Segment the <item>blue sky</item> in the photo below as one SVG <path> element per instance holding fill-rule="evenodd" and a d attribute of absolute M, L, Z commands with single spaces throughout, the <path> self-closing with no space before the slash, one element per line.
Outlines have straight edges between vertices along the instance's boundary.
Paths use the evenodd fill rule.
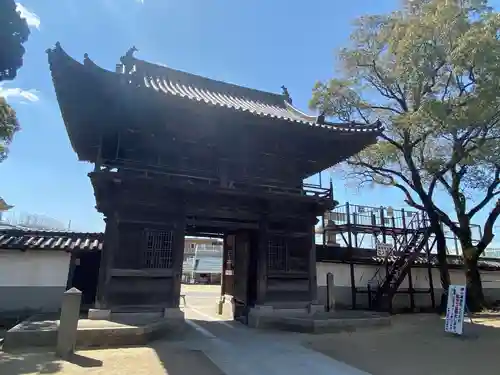
<path fill-rule="evenodd" d="M 4 84 L 0 89 L 17 112 L 22 128 L 13 141 L 9 158 L 0 165 L 2 179 L 1 196 L 10 204 L 15 205 L 15 213 L 28 212 L 49 216 L 65 223 L 71 220 L 73 230 L 100 231 L 104 228 L 102 217 L 94 208 L 95 202 L 88 174 L 92 166 L 78 161 L 70 145 L 60 114 L 50 76 L 45 50 L 59 41 L 70 55 L 81 60 L 85 52 L 100 66 L 112 70 L 126 50 L 134 44 L 139 50 L 137 56 L 148 61 L 162 63 L 174 68 L 262 90 L 280 92 L 280 85 L 286 85 L 298 108 L 306 109 L 314 81 L 330 78 L 334 73 L 335 51 L 349 41 L 352 21 L 360 15 L 387 12 L 396 8 L 398 0 L 353 0 L 349 1 L 315 0 L 304 1 L 268 0 L 239 1 L 221 0 L 22 0 L 22 9 L 31 26 L 31 35 L 26 45 L 25 62 L 15 81 Z M 339 181 L 334 181 L 336 200 L 376 206 L 391 205 L 396 208 L 402 206 L 403 197 L 392 190 L 377 189 L 359 192 Z"/>

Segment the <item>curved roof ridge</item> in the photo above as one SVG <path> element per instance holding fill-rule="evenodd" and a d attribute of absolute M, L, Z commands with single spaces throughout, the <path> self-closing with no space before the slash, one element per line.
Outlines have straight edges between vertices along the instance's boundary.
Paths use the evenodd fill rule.
<path fill-rule="evenodd" d="M 325 122 L 325 116 L 314 116 L 308 115 L 286 101 L 285 95 L 278 94 L 247 88 L 158 65 L 134 58 L 129 58 L 127 67 L 123 64 L 117 64 L 117 71 L 107 70 L 97 65 L 85 53 L 83 63 L 76 60 L 67 54 L 57 42 L 55 48 L 47 50 L 52 73 L 53 80 L 60 74 L 72 74 L 72 69 L 83 69 L 103 78 L 102 90 L 106 91 L 107 84 L 114 81 L 143 87 L 163 94 L 184 97 L 188 100 L 201 101 L 243 112 L 250 112 L 257 116 L 273 118 L 343 132 L 377 132 L 383 130 L 379 121 L 373 124 L 341 123 Z M 54 82 L 56 89 L 56 95 L 58 95 L 58 85 Z M 73 149 L 77 145 L 72 143 Z"/>
<path fill-rule="evenodd" d="M 284 102 L 286 109 L 287 109 L 307 121 L 317 122 L 318 118 L 318 116 L 310 115 L 307 114 L 291 104 L 285 100 Z"/>
<path fill-rule="evenodd" d="M 214 92 L 232 94 L 239 97 L 245 97 L 254 101 L 275 105 L 284 108 L 284 104 L 285 97 L 281 94 L 274 93 L 238 85 L 237 84 L 209 78 L 197 74 L 189 73 L 184 71 L 134 58 L 138 73 L 146 75 L 165 77 L 172 81 L 176 81 L 188 85 L 194 86 Z"/>
<path fill-rule="evenodd" d="M 89 57 L 88 53 L 84 53 L 83 62 L 78 61 L 70 55 L 64 50 L 59 42 L 57 42 L 54 48 L 50 48 L 45 51 L 49 57 L 49 63 L 51 67 L 55 64 L 63 62 L 65 64 L 70 64 L 74 66 L 79 66 L 89 68 L 94 72 L 111 76 L 116 76 L 115 72 L 103 68 L 97 64 Z"/>

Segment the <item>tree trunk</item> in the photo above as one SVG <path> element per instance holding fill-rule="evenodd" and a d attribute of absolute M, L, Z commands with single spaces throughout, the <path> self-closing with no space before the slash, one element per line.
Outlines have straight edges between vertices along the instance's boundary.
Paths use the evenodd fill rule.
<path fill-rule="evenodd" d="M 446 312 L 448 289 L 450 283 L 450 278 L 448 265 L 447 260 L 447 252 L 446 241 L 443 230 L 440 223 L 432 223 L 433 231 L 436 237 L 437 257 L 438 261 L 438 265 L 440 273 L 440 278 L 442 289 L 441 299 L 437 308 L 437 313 L 442 314 Z"/>
<path fill-rule="evenodd" d="M 472 312 L 478 312 L 485 308 L 486 304 L 483 291 L 480 273 L 478 268 L 477 259 L 475 256 L 469 256 L 475 253 L 476 249 L 472 249 L 468 248 L 470 249 L 464 250 L 464 259 L 466 283 L 466 300 L 468 309 Z"/>

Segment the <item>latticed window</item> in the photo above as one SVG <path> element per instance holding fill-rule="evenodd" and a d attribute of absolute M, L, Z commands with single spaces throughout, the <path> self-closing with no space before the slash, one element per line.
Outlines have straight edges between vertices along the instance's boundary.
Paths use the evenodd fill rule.
<path fill-rule="evenodd" d="M 287 271 L 287 253 L 288 255 L 286 239 L 283 237 L 273 237 L 269 239 L 268 248 L 268 269 L 274 271 Z"/>
<path fill-rule="evenodd" d="M 144 234 L 143 263 L 143 268 L 154 269 L 167 269 L 172 267 L 172 257 L 173 235 L 173 231 L 168 231 L 145 229 Z"/>

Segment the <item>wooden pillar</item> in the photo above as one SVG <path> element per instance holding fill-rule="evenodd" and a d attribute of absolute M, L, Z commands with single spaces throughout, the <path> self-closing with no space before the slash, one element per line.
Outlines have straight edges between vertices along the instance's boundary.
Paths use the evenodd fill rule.
<path fill-rule="evenodd" d="M 317 276 L 316 255 L 315 232 L 315 227 L 312 223 L 310 231 L 310 237 L 311 243 L 310 241 L 309 259 L 308 264 L 309 262 L 309 291 L 310 299 L 314 304 L 317 300 Z"/>
<path fill-rule="evenodd" d="M 335 310 L 335 306 L 334 285 L 334 277 L 333 273 L 329 272 L 326 277 L 327 291 L 327 311 L 333 311 Z"/>
<path fill-rule="evenodd" d="M 257 287 L 256 304 L 262 304 L 265 302 L 267 287 L 267 271 L 268 267 L 269 239 L 269 228 L 268 219 L 266 215 L 262 216 L 259 222 L 257 250 Z"/>
<path fill-rule="evenodd" d="M 220 293 L 223 297 L 226 293 L 227 288 L 226 277 L 225 277 L 227 269 L 229 268 L 227 263 L 228 259 L 227 246 L 227 239 L 228 235 L 224 233 L 223 242 L 222 260 L 221 281 L 221 291 Z"/>
<path fill-rule="evenodd" d="M 182 276 L 182 268 L 184 255 L 185 235 L 185 217 L 183 213 L 180 213 L 177 220 L 174 225 L 174 233 L 172 253 L 172 270 L 173 274 L 172 287 L 172 299 L 171 306 L 175 308 L 175 307 L 179 307 Z"/>
<path fill-rule="evenodd" d="M 223 251 L 223 271 L 222 278 L 221 295 L 233 295 L 234 287 L 234 252 L 235 234 L 227 234 L 224 236 Z"/>
<path fill-rule="evenodd" d="M 100 309 L 106 309 L 109 307 L 108 292 L 111 275 L 111 271 L 114 252 L 117 251 L 118 241 L 118 217 L 116 213 L 114 213 L 105 218 L 106 227 L 105 230 L 103 247 L 101 251 L 101 258 L 99 270 L 98 283 L 96 297 L 96 307 Z"/>

